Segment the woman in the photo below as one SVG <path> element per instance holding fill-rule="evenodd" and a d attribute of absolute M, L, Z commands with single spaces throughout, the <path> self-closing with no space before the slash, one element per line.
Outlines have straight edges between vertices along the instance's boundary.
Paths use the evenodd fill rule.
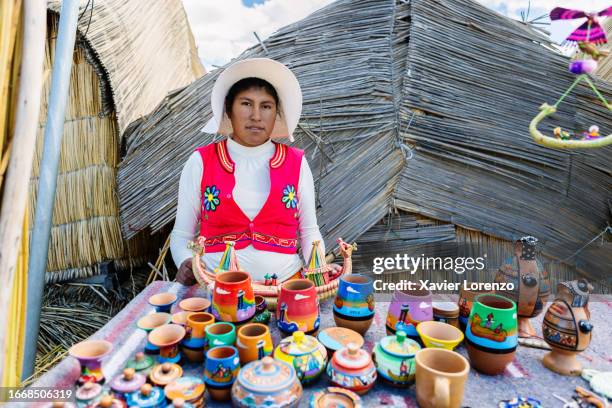
<path fill-rule="evenodd" d="M 291 71 L 281 63 L 265 58 L 242 60 L 225 69 L 216 80 L 211 96 L 213 119 L 203 128 L 206 132 L 227 135 L 226 139 L 197 149 L 189 158 L 181 173 L 176 220 L 171 236 L 171 252 L 178 268 L 177 281 L 190 285 L 195 283 L 192 267 L 191 253 L 186 244 L 200 235 L 206 238 L 205 253 L 202 259 L 208 270 L 213 270 L 219 263 L 227 240 L 235 241 L 236 254 L 242 269 L 250 273 L 254 280 L 263 280 L 266 274 L 277 274 L 279 282 L 289 279 L 302 269 L 302 260 L 297 252 L 298 237 L 305 260 L 309 258 L 313 240 L 322 241 L 316 218 L 314 185 L 312 174 L 302 151 L 272 141 L 271 137 L 289 137 L 291 141 L 301 113 L 302 97 L 299 83 Z"/>

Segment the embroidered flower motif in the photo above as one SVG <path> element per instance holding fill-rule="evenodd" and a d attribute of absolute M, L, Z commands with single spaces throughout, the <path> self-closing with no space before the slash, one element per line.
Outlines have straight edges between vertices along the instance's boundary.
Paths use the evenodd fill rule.
<path fill-rule="evenodd" d="M 286 204 L 285 205 L 287 209 L 292 208 L 296 209 L 297 205 L 297 196 L 294 185 L 288 185 L 284 188 L 283 193 L 282 202 Z"/>
<path fill-rule="evenodd" d="M 207 211 L 215 211 L 217 207 L 220 203 L 219 197 L 220 191 L 215 185 L 211 186 L 207 186 L 205 190 L 202 198 L 204 206 Z"/>

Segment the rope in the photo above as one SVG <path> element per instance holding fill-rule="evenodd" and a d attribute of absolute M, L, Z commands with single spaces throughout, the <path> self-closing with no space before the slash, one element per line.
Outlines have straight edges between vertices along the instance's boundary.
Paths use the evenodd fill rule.
<path fill-rule="evenodd" d="M 604 229 L 596 236 L 591 240 L 576 251 L 573 254 L 566 258 L 561 260 L 560 262 L 565 262 L 569 260 L 578 254 L 585 248 L 602 236 L 607 232 L 612 233 L 612 226 L 609 226 Z"/>

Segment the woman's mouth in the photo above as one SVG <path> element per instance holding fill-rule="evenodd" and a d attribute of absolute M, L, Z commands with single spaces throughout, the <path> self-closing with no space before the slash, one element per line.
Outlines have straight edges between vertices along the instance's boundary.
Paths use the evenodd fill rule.
<path fill-rule="evenodd" d="M 252 132 L 263 132 L 265 129 L 266 128 L 255 126 L 247 126 L 246 129 Z"/>

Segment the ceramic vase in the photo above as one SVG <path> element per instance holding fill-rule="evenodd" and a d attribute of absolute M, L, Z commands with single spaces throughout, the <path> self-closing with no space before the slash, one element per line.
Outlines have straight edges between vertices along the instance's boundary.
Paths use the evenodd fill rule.
<path fill-rule="evenodd" d="M 372 358 L 377 368 L 379 376 L 390 385 L 398 387 L 408 387 L 414 383 L 415 367 L 414 356 L 421 348 L 418 342 L 407 337 L 406 333 L 400 330 L 394 335 L 385 337 L 376 343 L 373 351 Z"/>
<path fill-rule="evenodd" d="M 239 353 L 241 363 L 243 365 L 255 360 L 260 360 L 265 357 L 271 355 L 273 351 L 273 344 L 269 328 L 266 325 L 258 323 L 250 323 L 238 328 L 236 345 Z"/>
<path fill-rule="evenodd" d="M 163 293 L 159 293 L 150 297 L 148 300 L 149 304 L 154 307 L 156 312 L 161 313 L 170 313 L 172 305 L 177 301 L 177 295 L 169 292 L 165 292 Z"/>
<path fill-rule="evenodd" d="M 102 369 L 102 359 L 108 355 L 112 349 L 112 343 L 104 340 L 86 340 L 72 346 L 69 350 L 69 355 L 77 359 L 81 368 L 81 374 L 77 381 L 81 385 L 90 381 L 102 384 L 106 381 Z"/>
<path fill-rule="evenodd" d="M 301 330 L 293 333 L 291 337 L 284 338 L 274 351 L 274 358 L 289 364 L 295 369 L 297 377 L 302 384 L 307 384 L 315 380 L 325 369 L 327 361 L 327 353 L 325 347 L 313 337 L 304 334 Z"/>
<path fill-rule="evenodd" d="M 187 315 L 185 330 L 186 331 L 185 336 L 181 343 L 181 349 L 187 359 L 193 362 L 199 362 L 203 361 L 205 348 L 207 344 L 205 329 L 208 326 L 214 323 L 214 317 L 212 314 L 204 312 L 194 312 Z"/>
<path fill-rule="evenodd" d="M 459 307 L 459 314 L 458 318 L 459 322 L 459 326 L 462 331 L 465 332 L 469 318 L 472 308 L 474 300 L 478 295 L 483 294 L 493 294 L 495 291 L 485 291 L 466 289 L 465 286 L 462 286 L 459 295 L 458 305 Z M 467 286 L 471 288 L 471 283 L 468 283 Z"/>
<path fill-rule="evenodd" d="M 579 375 L 582 371 L 582 367 L 576 356 L 587 348 L 591 339 L 593 326 L 590 320 L 590 313 L 588 308 L 589 294 L 593 287 L 585 280 L 558 283 L 557 292 L 554 302 L 549 307 L 544 317 L 542 328 L 544 339 L 551 346 L 552 351 L 546 354 L 543 359 L 544 366 L 557 373 L 564 375 Z"/>
<path fill-rule="evenodd" d="M 377 377 L 377 371 L 370 355 L 367 351 L 360 349 L 355 343 L 351 343 L 346 347 L 341 349 L 333 355 L 327 367 L 327 373 L 333 385 L 351 390 L 356 393 L 361 395 L 366 393 L 373 387 Z"/>
<path fill-rule="evenodd" d="M 315 285 L 312 281 L 305 279 L 295 279 L 283 283 L 281 287 L 276 312 L 277 326 L 283 334 L 288 335 L 297 331 L 301 331 L 307 334 L 313 334 L 317 332 L 320 323 L 319 306 L 318 298 Z"/>
<path fill-rule="evenodd" d="M 537 239 L 528 235 L 515 242 L 515 253 L 501 264 L 494 281 L 513 284 L 513 290 L 499 291 L 497 293 L 511 299 L 517 304 L 518 326 L 519 337 L 534 337 L 536 333 L 529 320 L 541 313 L 550 293 L 550 284 L 548 272 L 544 270 L 542 264 L 536 257 Z"/>
<path fill-rule="evenodd" d="M 240 369 L 240 360 L 237 349 L 231 346 L 221 346 L 210 348 L 206 354 L 205 369 L 204 375 L 206 385 L 210 395 L 214 400 L 221 401 L 228 401 L 231 397 L 231 388 L 237 376 Z"/>
<path fill-rule="evenodd" d="M 179 350 L 179 344 L 184 337 L 186 331 L 184 327 L 174 324 L 166 324 L 155 329 L 149 333 L 148 340 L 155 346 L 159 347 L 160 351 L 159 355 L 157 356 L 158 362 L 163 363 L 167 362 L 174 363 L 178 363 L 181 358 L 181 354 Z"/>
<path fill-rule="evenodd" d="M 218 321 L 230 322 L 239 325 L 249 322 L 255 313 L 255 300 L 249 273 L 239 271 L 220 272 L 216 277 L 212 302 L 211 312 Z"/>
<path fill-rule="evenodd" d="M 247 408 L 271 406 L 281 408 L 293 408 L 298 406 L 302 395 L 302 387 L 292 366 L 284 362 L 275 360 L 270 357 L 265 357 L 261 360 L 253 361 L 244 366 L 240 371 L 232 389 L 232 400 L 235 407 Z"/>
<path fill-rule="evenodd" d="M 220 346 L 233 346 L 236 341 L 236 330 L 235 326 L 231 323 L 225 322 L 217 322 L 206 327 L 205 332 L 206 330 L 207 346 L 210 348 Z"/>
<path fill-rule="evenodd" d="M 149 314 L 141 318 L 137 321 L 137 325 L 140 329 L 144 330 L 147 334 L 147 341 L 144 350 L 145 354 L 154 355 L 159 355 L 159 348 L 153 344 L 148 340 L 148 334 L 153 330 L 158 327 L 162 326 L 169 323 L 173 317 L 168 313 L 157 312 L 155 313 Z"/>
<path fill-rule="evenodd" d="M 421 342 L 415 326 L 420 322 L 433 320 L 432 297 L 431 291 L 427 290 L 414 290 L 410 291 L 395 291 L 389 307 L 386 320 L 386 330 L 388 335 L 393 334 L 400 330 L 404 332 L 409 338 Z"/>
<path fill-rule="evenodd" d="M 373 320 L 375 311 L 375 305 L 373 293 L 373 279 L 367 276 L 356 274 L 352 274 L 339 277 L 339 285 L 333 308 L 334 319 L 337 326 L 351 329 L 363 335 L 367 332 Z"/>
<path fill-rule="evenodd" d="M 474 301 L 466 329 L 465 336 L 469 357 L 473 367 L 482 373 L 493 375 L 502 373 L 507 365 L 514 359 L 518 342 L 516 304 L 511 300 L 500 295 L 488 294 L 477 295 Z"/>

